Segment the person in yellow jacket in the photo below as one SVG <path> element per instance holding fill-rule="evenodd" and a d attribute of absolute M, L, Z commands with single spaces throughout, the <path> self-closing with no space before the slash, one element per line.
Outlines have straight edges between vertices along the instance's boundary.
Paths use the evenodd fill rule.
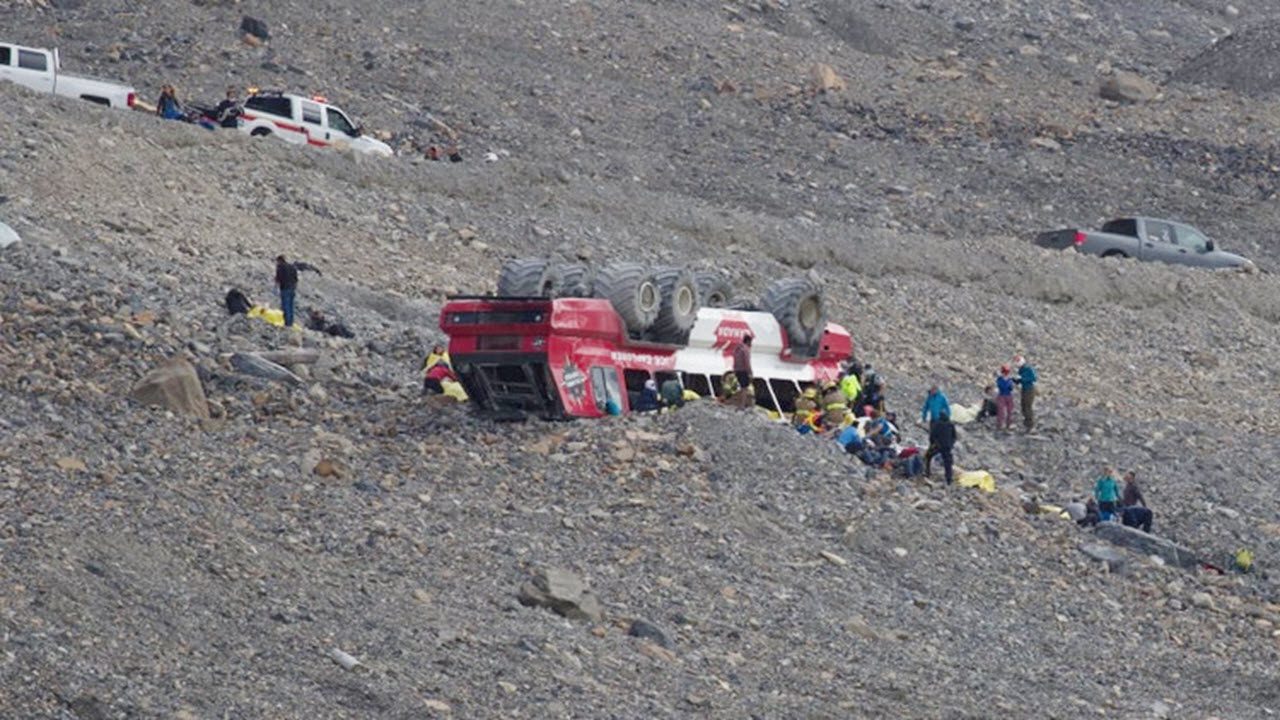
<path fill-rule="evenodd" d="M 818 398 L 818 393 L 816 388 L 811 386 L 805 389 L 800 397 L 795 400 L 795 409 L 797 413 L 815 411 L 819 409 Z"/>
<path fill-rule="evenodd" d="M 858 377 L 852 372 L 848 372 L 841 379 L 839 383 L 839 387 L 849 407 L 853 406 L 862 391 L 862 387 Z"/>
<path fill-rule="evenodd" d="M 829 382 L 824 388 L 822 396 L 822 408 L 824 412 L 823 423 L 826 427 L 838 427 L 843 423 L 845 416 L 849 411 L 848 404 L 843 392 L 835 382 Z"/>
<path fill-rule="evenodd" d="M 421 370 L 424 376 L 431 367 L 442 361 L 452 367 L 451 359 L 446 349 L 441 345 L 433 345 L 431 352 L 427 356 Z"/>

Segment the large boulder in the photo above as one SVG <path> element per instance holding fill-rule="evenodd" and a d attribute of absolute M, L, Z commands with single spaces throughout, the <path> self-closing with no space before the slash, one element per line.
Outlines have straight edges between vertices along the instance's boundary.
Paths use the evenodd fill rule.
<path fill-rule="evenodd" d="M 131 398 L 143 404 L 162 407 L 175 412 L 205 419 L 210 418 L 210 410 L 203 388 L 196 370 L 189 362 L 182 358 L 175 358 L 153 370 L 137 383 L 130 394 Z"/>
<path fill-rule="evenodd" d="M 263 21 L 253 17 L 246 15 L 241 18 L 240 31 L 245 34 L 256 38 L 262 41 L 270 40 L 271 35 L 267 24 Z"/>
<path fill-rule="evenodd" d="M 1153 100 L 1157 95 L 1159 90 L 1157 85 L 1136 74 L 1125 72 L 1118 72 L 1102 84 L 1099 90 L 1099 94 L 1103 99 L 1126 103 L 1141 103 Z"/>
<path fill-rule="evenodd" d="M 20 242 L 21 239 L 17 232 L 8 225 L 0 221 L 0 250 Z"/>
<path fill-rule="evenodd" d="M 1159 557 L 1168 565 L 1188 570 L 1194 570 L 1200 566 L 1201 560 L 1192 550 L 1151 534 L 1113 522 L 1098 524 L 1093 532 L 1096 536 L 1111 543 L 1145 555 Z"/>
<path fill-rule="evenodd" d="M 255 353 L 242 353 L 238 352 L 231 355 L 229 362 L 232 368 L 241 373 L 277 382 L 281 382 L 297 386 L 304 384 L 302 379 L 286 368 Z"/>
<path fill-rule="evenodd" d="M 524 606 L 549 608 L 558 614 L 570 619 L 598 622 L 603 621 L 603 611 L 597 598 L 590 591 L 583 580 L 572 572 L 559 568 L 540 569 L 531 580 L 522 585 L 518 594 L 519 600 Z"/>

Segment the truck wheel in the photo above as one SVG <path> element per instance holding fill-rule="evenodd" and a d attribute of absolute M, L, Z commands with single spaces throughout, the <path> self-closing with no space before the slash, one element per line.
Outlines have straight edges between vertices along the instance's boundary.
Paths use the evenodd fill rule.
<path fill-rule="evenodd" d="M 638 263 L 616 263 L 602 268 L 596 276 L 593 291 L 595 297 L 608 299 L 624 322 L 629 332 L 637 335 L 649 329 L 657 318 L 661 301 L 661 293 L 654 281 L 652 274 Z"/>
<path fill-rule="evenodd" d="M 259 127 L 254 129 L 249 134 L 253 137 L 265 137 L 271 135 L 271 130 L 267 128 L 263 127 Z"/>
<path fill-rule="evenodd" d="M 761 307 L 772 314 L 785 331 L 792 351 L 807 352 L 818 344 L 822 337 L 826 322 L 826 307 L 821 288 L 806 278 L 785 278 L 776 281 L 769 286 L 761 300 Z"/>
<path fill-rule="evenodd" d="M 1118 250 L 1109 250 L 1104 252 L 1102 256 L 1103 258 L 1114 257 L 1124 259 L 1130 257 L 1122 251 Z"/>
<path fill-rule="evenodd" d="M 548 280 L 551 286 L 551 293 L 553 297 L 592 297 L 593 276 L 590 266 L 582 263 L 552 264 L 549 270 Z"/>
<path fill-rule="evenodd" d="M 497 288 L 498 295 L 504 297 L 550 297 L 552 288 L 549 261 L 541 258 L 518 258 L 506 261 L 501 268 Z"/>
<path fill-rule="evenodd" d="M 687 269 L 670 267 L 658 269 L 653 276 L 661 295 L 658 314 L 649 334 L 657 341 L 675 344 L 685 344 L 688 340 L 689 333 L 695 323 L 700 305 L 699 294 L 695 276 Z"/>
<path fill-rule="evenodd" d="M 701 306 L 716 308 L 727 307 L 732 300 L 733 295 L 731 285 L 719 273 L 710 271 L 696 273 L 695 279 Z"/>

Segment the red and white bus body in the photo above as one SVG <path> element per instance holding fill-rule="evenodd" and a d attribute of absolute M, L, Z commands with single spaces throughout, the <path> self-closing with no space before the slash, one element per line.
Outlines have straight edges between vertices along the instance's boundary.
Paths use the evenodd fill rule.
<path fill-rule="evenodd" d="M 687 345 L 677 346 L 630 339 L 623 322 L 607 300 L 590 298 L 523 298 L 463 297 L 451 299 L 441 311 L 440 327 L 449 337 L 448 348 L 454 367 L 476 407 L 483 412 L 520 418 L 529 414 L 550 418 L 605 416 L 610 399 L 626 413 L 647 380 L 678 379 L 683 387 L 705 397 L 719 394 L 723 373 L 732 369 L 732 350 L 746 334 L 753 335 L 752 366 L 757 405 L 782 413 L 792 412 L 795 398 L 810 385 L 838 379 L 841 362 L 853 354 L 850 336 L 842 326 L 828 323 L 815 357 L 792 356 L 785 333 L 770 313 L 714 308 L 700 308 Z"/>

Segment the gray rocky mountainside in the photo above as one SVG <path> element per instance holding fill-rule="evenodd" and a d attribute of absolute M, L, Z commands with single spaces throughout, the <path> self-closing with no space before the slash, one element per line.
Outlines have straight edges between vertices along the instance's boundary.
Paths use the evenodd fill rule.
<path fill-rule="evenodd" d="M 25 718 L 578 717 L 1256 718 L 1280 710 L 1277 492 L 1280 288 L 1277 116 L 1264 66 L 1280 34 L 1272 3 L 1126 0 L 908 2 L 480 0 L 449 2 L 0 1 L 0 40 L 60 48 L 65 68 L 130 82 L 150 101 L 167 82 L 185 98 L 214 101 L 229 83 L 325 94 L 398 150 L 388 161 L 316 151 L 0 87 L 0 218 L 23 238 L 0 250 L 0 716 Z M 889 378 L 889 404 L 911 417 L 933 380 L 969 404 L 998 364 L 1023 351 L 1042 373 L 1042 427 L 1032 436 L 963 428 L 957 462 L 996 475 L 994 495 L 871 474 L 836 448 L 751 415 L 705 404 L 657 417 L 499 426 L 418 397 L 417 372 L 446 294 L 490 290 L 504 258 L 547 254 L 716 268 L 748 295 L 779 275 L 815 272 L 861 354 Z M 1061 502 L 1086 492 L 1105 463 L 1141 471 L 1159 532 L 1221 566 L 1241 546 L 1259 558 L 1252 575 L 1187 572 L 1127 551 L 1104 563 L 1078 549 L 1097 540 L 1068 522 L 1023 511 L 1024 499 Z M 1219 273 L 1042 251 L 1028 242 L 1034 233 L 1130 213 L 1178 217 L 1256 261 L 1261 273 Z M 313 262 L 325 275 L 304 274 L 299 303 L 344 319 L 357 338 L 301 337 L 224 314 L 221 298 L 231 285 L 267 301 L 277 253 Z M 205 419 L 140 405 L 130 389 L 173 357 L 187 359 L 208 397 Z M 289 383 L 244 374 L 230 353 L 317 351 Z M 465 163 L 425 162 L 420 149 L 444 141 L 442 126 L 458 132 Z M 1145 78 L 1129 102 L 1103 99 L 1098 89 L 1121 72 Z M 244 14 L 267 23 L 267 42 L 243 39 Z M 573 605 L 567 618 L 536 604 Z"/>

